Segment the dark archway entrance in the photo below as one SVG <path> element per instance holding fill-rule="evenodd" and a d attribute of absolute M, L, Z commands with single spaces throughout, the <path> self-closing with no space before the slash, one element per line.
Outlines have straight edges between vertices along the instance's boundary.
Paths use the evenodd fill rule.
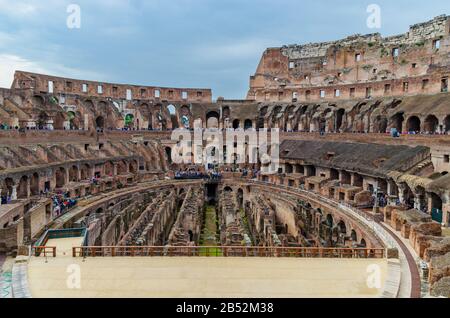
<path fill-rule="evenodd" d="M 412 116 L 408 119 L 407 124 L 407 131 L 410 132 L 420 132 L 421 130 L 421 123 L 420 119 L 416 116 Z"/>

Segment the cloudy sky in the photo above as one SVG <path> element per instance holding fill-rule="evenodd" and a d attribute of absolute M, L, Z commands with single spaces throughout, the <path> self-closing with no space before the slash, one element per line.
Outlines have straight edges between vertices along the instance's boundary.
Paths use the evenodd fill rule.
<path fill-rule="evenodd" d="M 334 40 L 353 34 L 379 32 L 385 36 L 406 32 L 411 24 L 426 21 L 440 14 L 450 14 L 450 1 L 446 0 L 310 0 L 68 0 L 0 0 L 0 87 L 10 87 L 14 70 L 18 69 L 76 78 L 123 83 L 179 87 L 212 88 L 215 96 L 240 99 L 245 97 L 248 86 L 249 75 L 253 74 L 265 48 L 290 44 Z M 381 7 L 381 29 L 370 29 L 367 25 L 367 6 L 374 3 Z M 67 27 L 67 8 L 69 4 L 78 4 L 81 10 L 81 29 L 71 29 Z"/>

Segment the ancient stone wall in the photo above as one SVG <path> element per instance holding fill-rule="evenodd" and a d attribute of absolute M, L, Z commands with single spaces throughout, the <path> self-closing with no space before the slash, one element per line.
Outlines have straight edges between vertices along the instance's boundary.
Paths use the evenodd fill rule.
<path fill-rule="evenodd" d="M 450 62 L 447 55 L 449 42 L 449 20 L 447 16 L 440 16 L 428 22 L 411 26 L 410 31 L 402 35 L 383 38 L 380 34 L 354 35 L 338 41 L 286 46 L 279 48 L 270 48 L 264 53 L 255 75 L 251 77 L 250 88 L 247 98 L 261 102 L 266 101 L 327 101 L 331 100 L 362 99 L 374 97 L 431 94 L 448 90 L 448 66 Z"/>

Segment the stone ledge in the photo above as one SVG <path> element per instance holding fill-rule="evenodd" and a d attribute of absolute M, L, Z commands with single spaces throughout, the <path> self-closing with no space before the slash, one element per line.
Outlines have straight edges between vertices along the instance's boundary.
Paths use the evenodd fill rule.
<path fill-rule="evenodd" d="M 29 290 L 28 281 L 28 263 L 27 258 L 18 257 L 15 262 L 13 266 L 12 273 L 12 292 L 13 298 L 32 298 L 31 294 Z"/>
<path fill-rule="evenodd" d="M 399 294 L 401 278 L 401 272 L 400 261 L 396 259 L 388 259 L 388 266 L 387 271 L 388 275 L 385 281 L 385 286 L 381 296 L 381 298 L 398 298 Z"/>

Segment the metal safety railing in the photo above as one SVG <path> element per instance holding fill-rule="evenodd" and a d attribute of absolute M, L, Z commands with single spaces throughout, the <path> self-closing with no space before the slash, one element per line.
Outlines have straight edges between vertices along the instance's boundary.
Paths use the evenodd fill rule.
<path fill-rule="evenodd" d="M 42 246 L 36 246 L 32 248 L 32 255 L 34 255 L 36 257 L 56 257 L 56 247 Z"/>
<path fill-rule="evenodd" d="M 386 249 L 382 248 L 323 248 L 281 247 L 251 247 L 229 246 L 166 246 L 162 247 L 152 246 L 119 246 L 115 247 L 97 246 L 89 246 L 87 247 L 73 247 L 72 254 L 73 257 L 264 257 L 269 258 L 273 257 L 288 258 L 342 258 L 365 259 L 371 258 L 380 259 L 387 257 Z"/>

